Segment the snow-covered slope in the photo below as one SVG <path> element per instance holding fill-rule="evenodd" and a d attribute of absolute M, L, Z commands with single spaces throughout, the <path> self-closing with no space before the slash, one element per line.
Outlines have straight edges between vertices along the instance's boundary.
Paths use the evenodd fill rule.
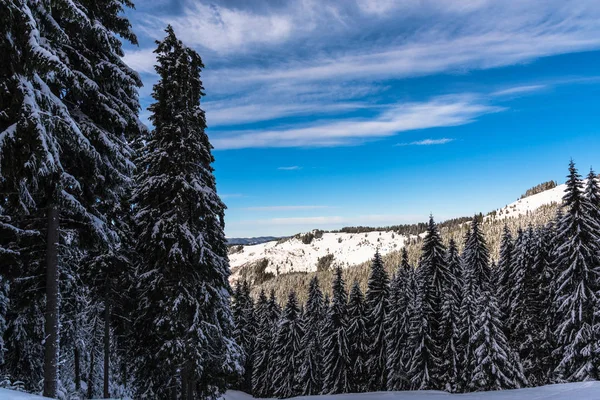
<path fill-rule="evenodd" d="M 502 219 L 524 215 L 535 210 L 544 205 L 555 203 L 561 203 L 567 186 L 563 184 L 556 187 L 528 197 L 521 199 L 502 208 L 496 211 L 495 219 Z M 486 217 L 491 219 L 491 216 Z"/>
<path fill-rule="evenodd" d="M 317 396 L 300 397 L 294 398 L 301 400 L 305 399 L 322 400 L 447 400 L 552 400 L 600 400 L 600 382 L 584 382 L 582 383 L 576 383 L 542 386 L 544 387 L 513 390 L 459 394 L 454 395 L 443 392 L 431 391 L 397 392 L 387 392 L 356 394 L 352 394 Z M 225 395 L 223 400 L 250 400 L 254 398 L 242 392 L 230 391 Z"/>
<path fill-rule="evenodd" d="M 294 237 L 277 241 L 270 241 L 259 244 L 242 246 L 241 250 L 237 249 L 229 255 L 230 263 L 233 272 L 232 280 L 236 280 L 241 270 L 264 259 L 269 261 L 265 272 L 276 275 L 293 272 L 309 272 L 317 270 L 318 259 L 329 254 L 334 256 L 333 265 L 340 265 L 346 267 L 362 263 L 372 258 L 376 248 L 383 255 L 403 247 L 407 238 L 390 231 L 363 233 L 324 233 L 322 238 L 316 238 L 309 244 L 304 244 L 300 238 Z M 561 202 L 566 186 L 563 184 L 549 190 L 519 200 L 506 206 L 487 216 L 486 219 L 494 218 L 498 220 L 513 217 L 518 217 L 534 211 L 544 205 Z M 418 236 L 423 237 L 424 233 Z"/>
<path fill-rule="evenodd" d="M 322 238 L 314 238 L 310 244 L 304 244 L 300 238 L 295 237 L 280 241 L 275 241 L 249 246 L 243 246 L 241 251 L 229 254 L 230 264 L 234 272 L 244 267 L 266 258 L 270 261 L 265 271 L 276 275 L 284 273 L 304 271 L 316 271 L 318 259 L 330 254 L 334 257 L 332 265 L 340 265 L 345 267 L 367 261 L 373 257 L 374 253 L 378 248 L 382 255 L 401 248 L 407 238 L 390 231 L 357 233 L 323 233 Z"/>

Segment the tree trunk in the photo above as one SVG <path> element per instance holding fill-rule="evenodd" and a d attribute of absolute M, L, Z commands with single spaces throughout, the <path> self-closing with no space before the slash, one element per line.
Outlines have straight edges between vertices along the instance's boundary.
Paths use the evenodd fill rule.
<path fill-rule="evenodd" d="M 59 223 L 59 210 L 57 205 L 53 203 L 48 208 L 48 221 L 47 240 L 46 263 L 46 301 L 45 324 L 45 346 L 44 369 L 44 389 L 43 393 L 45 397 L 55 398 L 57 394 L 57 384 L 59 349 L 59 284 L 58 261 Z"/>
<path fill-rule="evenodd" d="M 94 374 L 93 375 L 95 360 L 95 346 L 92 346 L 89 371 L 87 382 L 88 387 L 87 394 L 87 399 L 91 399 L 93 395 L 93 388 L 94 384 L 93 380 Z"/>
<path fill-rule="evenodd" d="M 87 399 L 91 399 L 93 395 L 93 391 L 94 381 L 93 383 L 94 376 L 95 360 L 95 356 L 97 340 L 97 335 L 96 333 L 98 325 L 98 320 L 96 315 L 93 330 L 93 336 L 90 353 L 90 362 L 87 383 L 88 387 L 87 388 Z"/>
<path fill-rule="evenodd" d="M 105 307 L 104 330 L 104 377 L 103 394 L 105 399 L 110 398 L 109 391 L 109 385 L 110 351 L 110 325 L 111 313 L 110 290 L 110 284 L 107 283 L 107 287 L 105 297 Z"/>
<path fill-rule="evenodd" d="M 81 388 L 80 356 L 80 352 L 77 344 L 75 344 L 74 347 L 74 368 L 75 378 L 74 376 L 75 384 L 75 388 L 77 392 L 79 392 Z"/>

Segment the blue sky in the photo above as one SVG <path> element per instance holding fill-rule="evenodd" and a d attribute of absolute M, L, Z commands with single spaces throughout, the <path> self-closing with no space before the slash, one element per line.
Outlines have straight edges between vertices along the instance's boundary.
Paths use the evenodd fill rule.
<path fill-rule="evenodd" d="M 146 86 L 141 90 L 142 120 L 147 120 L 154 74 L 154 40 L 164 37 L 163 28 L 170 23 L 182 41 L 199 52 L 206 66 L 202 78 L 207 92 L 201 106 L 205 109 L 214 151 L 218 190 L 227 205 L 226 234 L 231 237 L 292 234 L 316 228 L 331 229 L 352 225 L 377 226 L 425 221 L 431 212 L 439 220 L 493 210 L 511 202 L 531 186 L 550 179 L 563 181 L 569 159 L 573 158 L 584 173 L 593 165 L 600 171 L 600 4 L 597 0 L 448 1 L 428 0 L 318 0 L 224 0 L 220 1 L 162 0 L 136 2 L 137 9 L 128 13 L 140 43 L 138 47 L 126 46 L 126 62 L 140 73 Z"/>

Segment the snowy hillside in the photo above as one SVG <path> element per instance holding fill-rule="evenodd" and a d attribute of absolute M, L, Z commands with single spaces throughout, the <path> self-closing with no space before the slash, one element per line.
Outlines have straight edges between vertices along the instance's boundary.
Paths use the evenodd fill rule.
<path fill-rule="evenodd" d="M 355 233 L 325 233 L 319 238 L 315 238 L 307 245 L 299 237 L 295 237 L 279 241 L 272 241 L 260 244 L 242 247 L 241 251 L 231 253 L 229 257 L 231 266 L 234 273 L 240 269 L 266 258 L 269 262 L 265 272 L 277 275 L 284 273 L 304 271 L 316 271 L 319 258 L 329 255 L 333 256 L 332 265 L 340 265 L 344 267 L 364 262 L 372 258 L 377 248 L 382 255 L 401 248 L 407 238 L 390 231 L 383 232 Z"/>
<path fill-rule="evenodd" d="M 334 257 L 332 265 L 339 265 L 346 267 L 362 263 L 372 258 L 376 248 L 383 255 L 403 247 L 407 238 L 390 231 L 364 233 L 324 233 L 322 238 L 315 238 L 310 244 L 306 244 L 298 237 L 281 240 L 275 240 L 253 245 L 242 246 L 229 255 L 230 263 L 233 273 L 232 277 L 234 281 L 243 268 L 253 265 L 265 259 L 269 261 L 264 272 L 276 275 L 293 272 L 309 272 L 317 270 L 318 259 L 329 254 Z M 494 218 L 498 220 L 514 217 L 518 217 L 534 211 L 544 205 L 561 202 L 566 186 L 564 184 L 551 189 L 519 200 L 495 211 L 495 216 L 489 215 L 486 219 Z"/>
<path fill-rule="evenodd" d="M 442 400 L 446 399 L 450 400 L 454 399 L 459 400 L 542 400 L 596 400 L 600 399 L 600 382 L 584 382 L 582 383 L 575 383 L 555 385 L 550 385 L 541 387 L 515 390 L 461 394 L 454 395 L 443 392 L 431 391 L 399 392 L 387 392 L 356 394 L 351 394 L 320 396 L 297 397 L 296 399 L 331 400 Z M 223 400 L 249 400 L 253 399 L 251 396 L 241 392 L 229 391 L 225 395 Z"/>
<path fill-rule="evenodd" d="M 495 218 L 501 220 L 506 218 L 515 217 L 526 214 L 535 210 L 544 205 L 561 202 L 566 188 L 565 183 L 556 187 L 528 197 L 526 197 L 510 204 L 496 211 Z M 492 218 L 490 215 L 485 218 Z"/>

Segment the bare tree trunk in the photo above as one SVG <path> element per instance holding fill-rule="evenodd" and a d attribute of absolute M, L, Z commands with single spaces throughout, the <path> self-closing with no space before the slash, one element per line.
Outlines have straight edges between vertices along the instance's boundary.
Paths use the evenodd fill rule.
<path fill-rule="evenodd" d="M 81 388 L 81 384 L 80 359 L 80 352 L 77 344 L 75 344 L 74 347 L 74 358 L 75 388 L 78 393 Z"/>
<path fill-rule="evenodd" d="M 44 369 L 44 389 L 43 393 L 45 397 L 55 398 L 57 394 L 57 382 L 59 350 L 59 284 L 58 261 L 59 223 L 59 210 L 57 205 L 53 203 L 48 207 L 48 221 L 47 240 L 46 263 L 46 301 L 45 324 L 45 346 Z"/>
<path fill-rule="evenodd" d="M 93 395 L 94 379 L 95 357 L 97 338 L 96 332 L 98 325 L 98 321 L 97 316 L 95 318 L 93 332 L 93 336 L 90 353 L 90 362 L 87 383 L 87 399 L 91 399 Z"/>
<path fill-rule="evenodd" d="M 111 313 L 110 290 L 110 284 L 107 283 L 105 298 L 105 307 L 104 330 L 104 377 L 103 394 L 105 399 L 110 398 L 109 389 L 110 348 L 110 325 Z"/>

